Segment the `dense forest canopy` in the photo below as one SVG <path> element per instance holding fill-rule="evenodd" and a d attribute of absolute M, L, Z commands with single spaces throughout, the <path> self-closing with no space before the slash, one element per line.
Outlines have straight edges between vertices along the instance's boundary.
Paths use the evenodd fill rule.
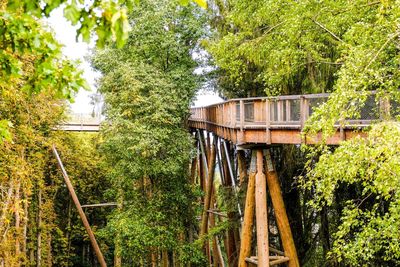
<path fill-rule="evenodd" d="M 400 94 L 400 4 L 399 0 L 377 1 L 309 1 L 221 0 L 203 1 L 151 0 L 129 1 L 9 1 L 0 3 L 0 210 L 0 266 L 96 266 L 97 261 L 49 148 L 55 143 L 82 203 L 116 202 L 118 206 L 85 210 L 108 265 L 120 266 L 181 265 L 206 266 L 211 260 L 236 267 L 240 242 L 241 212 L 244 208 L 248 174 L 241 164 L 250 164 L 251 151 L 239 151 L 231 144 L 214 142 L 210 136 L 197 135 L 197 143 L 186 127 L 190 106 L 197 92 L 206 82 L 224 98 L 331 92 L 330 98 L 312 113 L 304 130 L 304 135 L 321 134 L 322 143 L 314 146 L 275 146 L 272 150 L 301 266 L 397 266 L 400 261 L 400 194 L 400 129 L 398 121 Z M 97 46 L 90 58 L 93 67 L 102 73 L 97 89 L 105 98 L 104 121 L 100 134 L 73 134 L 54 130 L 68 119 L 67 104 L 78 90 L 87 86 L 77 65 L 62 55 L 61 46 L 41 20 L 58 7 L 63 8 L 65 17 L 77 28 L 77 38 L 96 40 Z M 375 100 L 381 118 L 366 129 L 368 136 L 344 141 L 338 146 L 328 146 L 323 142 L 336 131 L 335 122 L 343 126 L 346 118 L 359 118 L 373 90 L 377 93 Z M 197 183 L 203 175 L 204 163 L 196 153 L 204 149 L 203 144 L 213 148 L 203 156 L 213 170 L 212 160 L 228 161 L 235 167 L 231 172 L 240 177 L 239 188 L 222 179 L 229 171 L 228 166 L 218 165 L 214 192 L 208 197 L 204 185 Z M 205 211 L 201 209 L 207 197 L 223 216 L 210 216 L 209 233 L 204 232 L 198 219 Z M 269 221 L 272 245 L 281 246 L 276 230 L 276 220 Z M 199 62 L 197 55 L 207 55 L 208 62 Z M 209 73 L 194 71 L 205 65 Z M 214 152 L 220 145 L 226 153 Z"/>

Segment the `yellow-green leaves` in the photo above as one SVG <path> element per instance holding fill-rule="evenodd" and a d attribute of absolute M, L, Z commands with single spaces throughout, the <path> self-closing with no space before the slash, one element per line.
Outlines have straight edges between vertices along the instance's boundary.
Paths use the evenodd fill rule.
<path fill-rule="evenodd" d="M 114 41 L 116 41 L 117 45 L 117 47 L 121 48 L 125 43 L 129 36 L 130 25 L 129 25 L 126 8 L 121 10 L 117 11 L 113 14 L 111 21 L 112 23 L 111 27 Z"/>
<path fill-rule="evenodd" d="M 11 126 L 12 128 L 12 124 L 10 121 L 4 120 L 0 120 L 0 144 L 2 144 L 4 140 L 5 141 L 9 141 L 9 143 L 12 139 L 12 137 L 10 131 Z"/>
<path fill-rule="evenodd" d="M 72 25 L 76 25 L 81 17 L 81 10 L 78 6 L 76 2 L 76 0 L 72 0 L 71 3 L 64 8 L 64 17 L 72 23 Z"/>
<path fill-rule="evenodd" d="M 400 200 L 400 127 L 398 122 L 383 122 L 373 126 L 367 138 L 355 138 L 344 142 L 333 151 L 329 149 L 324 150 L 317 164 L 310 168 L 305 186 L 314 192 L 314 200 L 311 204 L 316 208 L 321 208 L 324 204 L 333 205 L 336 197 L 336 190 L 345 186 L 349 187 L 358 192 L 357 197 L 349 200 L 346 204 L 339 226 L 334 236 L 335 240 L 331 256 L 343 261 L 353 266 L 358 266 L 368 262 L 372 259 L 400 260 L 400 253 L 398 239 L 390 239 L 391 235 L 399 236 Z M 394 223 L 396 224 L 392 231 L 385 230 Z M 389 247 L 394 249 L 389 251 L 385 249 Z"/>
<path fill-rule="evenodd" d="M 199 5 L 201 7 L 205 9 L 207 8 L 207 1 L 205 0 L 192 0 Z"/>
<path fill-rule="evenodd" d="M 201 7 L 205 9 L 207 8 L 207 0 L 179 0 L 180 4 L 185 6 L 189 4 L 192 1 Z"/>

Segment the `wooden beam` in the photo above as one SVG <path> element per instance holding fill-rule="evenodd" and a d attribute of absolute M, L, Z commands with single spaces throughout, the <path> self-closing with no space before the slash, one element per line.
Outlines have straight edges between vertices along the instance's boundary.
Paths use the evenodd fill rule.
<path fill-rule="evenodd" d="M 226 219 L 227 215 L 226 214 L 219 212 L 215 210 L 210 209 L 208 210 L 207 211 L 207 212 L 212 214 L 217 215 L 221 217 L 225 217 Z"/>
<path fill-rule="evenodd" d="M 213 250 L 212 248 L 213 256 L 213 265 L 216 267 L 220 267 L 218 266 L 224 267 L 225 265 L 221 250 L 219 243 L 218 237 L 219 236 L 215 235 L 213 237 Z M 215 217 L 213 212 L 211 212 L 209 218 L 210 223 L 209 228 L 211 229 L 215 227 L 216 225 Z M 216 201 L 215 200 L 215 195 L 213 194 L 212 198 L 211 199 L 211 206 L 214 207 Z M 214 188 L 213 187 L 213 192 L 214 192 Z M 209 212 L 210 210 L 206 211 Z"/>
<path fill-rule="evenodd" d="M 246 181 L 247 175 L 247 169 L 245 156 L 245 152 L 242 150 L 237 150 L 237 157 L 239 173 L 239 185 L 241 185 Z"/>
<path fill-rule="evenodd" d="M 244 219 L 243 223 L 241 240 L 239 262 L 239 267 L 247 267 L 246 259 L 251 255 L 251 245 L 253 229 L 253 224 L 255 204 L 255 181 L 257 169 L 256 164 L 256 151 L 253 151 L 251 158 L 250 171 L 247 188 L 245 209 L 244 212 Z"/>
<path fill-rule="evenodd" d="M 72 184 L 64 167 L 60 157 L 56 149 L 55 145 L 53 145 L 52 148 L 54 154 L 56 158 L 61 171 L 70 194 L 77 209 L 86 230 L 89 236 L 91 243 L 101 267 L 106 267 L 106 263 L 105 261 L 102 253 L 90 226 L 88 221 L 79 201 Z"/>
<path fill-rule="evenodd" d="M 113 206 L 115 206 L 119 205 L 115 202 L 109 202 L 111 203 L 106 203 L 90 204 L 83 205 L 80 207 L 84 208 L 88 208 L 101 207 Z"/>
<path fill-rule="evenodd" d="M 200 236 L 202 236 L 207 233 L 207 228 L 209 215 L 207 211 L 210 207 L 211 199 L 213 186 L 214 174 L 215 170 L 216 154 L 215 142 L 213 142 L 210 151 L 210 159 L 208 169 L 208 175 L 207 182 L 206 195 L 204 201 L 204 205 L 203 210 L 201 227 L 200 232 Z"/>
<path fill-rule="evenodd" d="M 278 177 L 277 173 L 274 167 L 269 149 L 265 150 L 265 155 L 267 175 L 267 181 L 272 203 L 273 204 L 276 220 L 281 238 L 282 243 L 285 254 L 285 256 L 289 257 L 288 267 L 298 267 L 300 266 L 298 258 L 297 253 L 288 219 L 282 195 Z"/>
<path fill-rule="evenodd" d="M 192 160 L 190 172 L 190 181 L 189 181 L 191 185 L 194 185 L 195 183 L 196 171 L 197 161 L 197 157 L 194 157 Z"/>
<path fill-rule="evenodd" d="M 226 251 L 227 256 L 228 266 L 237 266 L 237 249 L 235 239 L 235 232 L 237 232 L 237 228 L 229 228 L 226 233 L 225 245 Z M 234 190 L 232 183 L 232 180 L 229 173 L 226 154 L 222 151 L 224 150 L 222 141 L 220 144 L 219 149 L 221 152 L 221 157 L 222 155 L 221 163 L 222 163 L 225 176 L 224 182 L 224 187 L 230 190 Z M 227 215 L 228 217 L 228 221 L 232 222 L 236 220 L 236 217 L 234 212 L 230 211 Z M 235 193 L 234 192 L 234 191 L 230 191 L 229 194 Z"/>
<path fill-rule="evenodd" d="M 257 238 L 257 242 L 258 260 L 259 266 L 269 266 L 269 252 L 268 229 L 267 201 L 266 178 L 264 173 L 263 156 L 263 152 L 261 149 L 257 149 L 257 170 L 255 186 L 256 215 Z"/>
<path fill-rule="evenodd" d="M 289 259 L 288 257 L 280 256 L 270 256 L 271 262 L 270 260 L 269 266 L 273 266 L 279 264 L 289 261 Z M 246 257 L 246 262 L 249 263 L 254 266 L 258 266 L 258 258 L 256 257 L 248 257 L 247 259 Z"/>

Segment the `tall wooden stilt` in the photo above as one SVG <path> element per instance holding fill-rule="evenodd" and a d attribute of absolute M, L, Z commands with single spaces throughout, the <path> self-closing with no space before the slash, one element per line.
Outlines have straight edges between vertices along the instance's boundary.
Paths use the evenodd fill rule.
<path fill-rule="evenodd" d="M 206 146 L 207 155 L 207 160 L 209 160 L 211 156 L 211 137 L 210 137 L 212 133 L 210 132 L 206 132 L 205 130 L 206 138 L 206 142 L 205 140 Z"/>
<path fill-rule="evenodd" d="M 228 260 L 228 265 L 231 266 L 237 266 L 238 255 L 237 250 L 235 236 L 235 230 L 237 233 L 238 229 L 237 228 L 233 229 L 231 228 L 227 230 L 226 241 L 226 249 Z M 229 170 L 228 163 L 229 158 L 227 157 L 228 153 L 225 153 L 224 149 L 223 142 L 220 142 L 220 146 L 219 148 L 221 153 L 222 159 L 221 161 L 223 166 L 225 177 L 225 182 L 224 186 L 230 190 L 231 190 L 230 194 L 234 194 L 234 190 L 232 182 L 232 178 Z M 235 213 L 231 211 L 232 212 L 228 212 L 227 216 L 229 221 L 234 221 L 236 218 Z"/>
<path fill-rule="evenodd" d="M 79 214 L 86 230 L 88 234 L 93 248 L 95 252 L 100 265 L 103 267 L 106 267 L 106 263 L 104 259 L 103 255 L 93 233 L 88 221 L 77 196 L 70 180 L 64 167 L 57 151 L 54 145 L 53 145 L 52 149 L 55 156 L 57 160 L 59 166 L 61 170 L 66 184 L 72 198 L 77 208 Z"/>
<path fill-rule="evenodd" d="M 168 251 L 164 249 L 163 251 L 162 249 L 162 267 L 169 267 Z"/>
<path fill-rule="evenodd" d="M 194 184 L 195 183 L 196 173 L 197 161 L 197 157 L 193 158 L 192 160 L 190 174 L 190 184 Z"/>
<path fill-rule="evenodd" d="M 243 223 L 241 240 L 239 262 L 239 267 L 247 267 L 246 258 L 251 256 L 251 246 L 253 227 L 253 223 L 255 204 L 255 179 L 257 170 L 256 165 L 256 153 L 257 152 L 253 151 L 251 159 L 250 171 L 247 188 L 245 209 L 244 212 L 244 219 Z"/>
<path fill-rule="evenodd" d="M 224 266 L 224 263 L 219 244 L 217 236 L 213 236 L 213 242 L 212 246 L 213 246 L 212 252 L 213 256 L 213 265 L 216 267 L 220 266 Z M 209 224 L 209 229 L 211 229 L 216 226 L 215 218 L 216 216 L 212 213 L 210 213 L 209 218 L 210 223 Z M 210 206 L 211 208 L 215 208 L 215 194 L 213 193 L 211 200 L 211 204 Z M 213 191 L 214 193 L 214 189 L 213 187 Z"/>
<path fill-rule="evenodd" d="M 245 182 L 247 175 L 247 170 L 245 158 L 245 154 L 243 150 L 239 150 L 237 151 L 237 155 L 239 174 L 239 185 L 243 184 Z"/>
<path fill-rule="evenodd" d="M 258 266 L 269 266 L 269 252 L 268 229 L 267 202 L 266 179 L 264 172 L 263 163 L 263 152 L 260 148 L 257 151 L 257 170 L 255 187 L 256 189 L 255 197 L 256 203 L 256 216 L 257 238 Z"/>
<path fill-rule="evenodd" d="M 208 169 L 208 177 L 207 182 L 206 195 L 204 201 L 204 205 L 202 217 L 202 221 L 200 233 L 200 236 L 202 236 L 207 232 L 208 218 L 208 214 L 207 210 L 209 210 L 210 206 L 212 193 L 213 185 L 214 174 L 215 170 L 216 154 L 215 144 L 213 143 L 210 150 L 210 159 Z"/>
<path fill-rule="evenodd" d="M 157 267 L 157 260 L 158 256 L 157 253 L 157 249 L 153 248 L 151 254 L 151 266 L 153 267 Z"/>
<path fill-rule="evenodd" d="M 265 155 L 266 161 L 267 177 L 267 181 L 272 203 L 274 208 L 275 215 L 281 238 L 282 243 L 285 254 L 285 256 L 289 257 L 288 267 L 298 267 L 300 266 L 292 234 L 283 199 L 277 173 L 274 167 L 271 157 L 270 151 L 271 150 L 267 149 Z"/>

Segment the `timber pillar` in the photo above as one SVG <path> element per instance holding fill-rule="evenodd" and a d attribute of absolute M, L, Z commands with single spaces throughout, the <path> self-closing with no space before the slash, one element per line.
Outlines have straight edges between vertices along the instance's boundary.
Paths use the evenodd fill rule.
<path fill-rule="evenodd" d="M 266 181 L 266 177 L 264 173 L 263 156 L 263 152 L 261 149 L 257 149 L 257 170 L 255 186 L 256 217 L 257 241 L 258 266 L 269 266 L 269 252 L 268 229 L 267 199 Z"/>
<path fill-rule="evenodd" d="M 240 249 L 239 264 L 238 262 L 239 267 L 246 267 L 247 265 L 246 258 L 251 257 L 251 246 L 253 230 L 254 218 L 255 202 L 255 182 L 257 170 L 256 163 L 256 152 L 253 150 L 251 158 L 250 171 L 248 180 L 246 198 L 243 223 Z"/>
<path fill-rule="evenodd" d="M 288 267 L 298 267 L 300 266 L 298 258 L 297 253 L 287 215 L 282 195 L 278 177 L 277 173 L 274 167 L 269 149 L 264 151 L 265 153 L 266 166 L 267 182 L 275 214 L 275 216 L 279 231 L 285 256 L 289 258 Z"/>
<path fill-rule="evenodd" d="M 274 266 L 282 263 L 286 263 L 288 267 L 298 267 L 300 266 L 293 238 L 282 195 L 277 173 L 274 167 L 269 149 L 264 150 L 257 147 L 252 153 L 246 197 L 240 249 L 239 267 L 256 266 Z M 267 200 L 267 188 L 268 188 L 275 215 L 276 223 L 278 227 L 283 249 L 283 252 L 269 246 L 269 241 L 268 239 L 269 231 Z M 250 256 L 252 252 L 251 244 L 252 240 L 253 228 L 254 222 L 256 227 L 257 256 Z M 255 214 L 256 221 L 253 220 Z"/>

